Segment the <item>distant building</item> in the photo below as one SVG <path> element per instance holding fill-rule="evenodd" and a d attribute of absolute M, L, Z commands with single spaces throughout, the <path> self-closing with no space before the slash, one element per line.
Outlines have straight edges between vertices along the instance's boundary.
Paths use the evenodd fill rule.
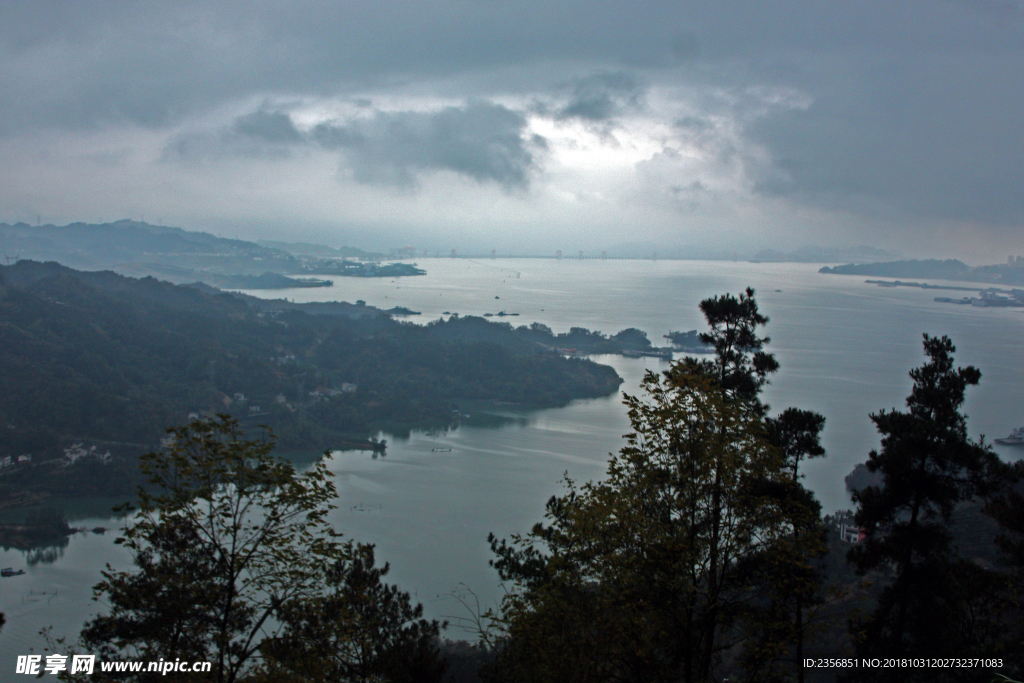
<path fill-rule="evenodd" d="M 843 524 L 840 527 L 840 537 L 843 542 L 856 544 L 856 543 L 862 543 L 866 536 L 865 530 L 861 527 Z"/>
<path fill-rule="evenodd" d="M 346 383 L 341 383 L 341 389 L 340 387 L 341 392 L 346 393 L 353 393 L 357 391 L 357 384 L 353 383 Z"/>
<path fill-rule="evenodd" d="M 86 449 L 82 443 L 75 443 L 71 447 L 64 449 L 64 454 L 60 462 L 63 467 L 69 467 L 79 460 L 89 457 L 94 458 L 104 464 L 106 464 L 110 461 L 111 457 L 109 450 L 103 453 L 98 453 L 95 445 Z"/>
<path fill-rule="evenodd" d="M 69 448 L 65 448 L 63 452 L 62 465 L 66 467 L 72 465 L 78 460 L 89 454 L 89 451 L 84 448 L 83 444 L 81 442 L 72 444 Z"/>

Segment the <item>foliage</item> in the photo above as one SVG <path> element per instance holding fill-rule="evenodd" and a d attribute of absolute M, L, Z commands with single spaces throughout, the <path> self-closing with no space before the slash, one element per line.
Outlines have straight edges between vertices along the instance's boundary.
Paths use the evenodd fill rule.
<path fill-rule="evenodd" d="M 1018 461 L 1010 465 L 1000 465 L 1000 478 L 1004 485 L 1000 491 L 989 500 L 986 511 L 1000 524 L 1000 532 L 994 540 L 1001 553 L 1000 559 L 1007 570 L 1001 575 L 997 590 L 998 606 L 1004 618 L 1001 624 L 1003 629 L 1002 636 L 997 644 L 997 651 L 1013 658 L 1006 671 L 1019 677 L 1024 676 L 1024 657 L 1012 653 L 1024 653 L 1024 484 L 1024 462 Z"/>
<path fill-rule="evenodd" d="M 816 589 L 817 576 L 805 559 L 818 550 L 812 539 L 819 538 L 818 505 L 798 482 L 800 459 L 823 453 L 817 438 L 824 419 L 812 413 L 791 410 L 770 421 L 758 393 L 778 366 L 756 329 L 767 323 L 750 291 L 706 300 L 700 304 L 711 330 L 700 338 L 717 351 L 714 361 L 683 360 L 661 376 L 648 372 L 642 383 L 643 396 L 626 398 L 632 430 L 622 451 L 611 459 L 606 480 L 577 485 L 569 480 L 567 493 L 548 501 L 544 523 L 508 541 L 490 538 L 500 576 L 514 585 L 498 616 L 508 639 L 487 674 L 494 681 L 710 681 L 721 673 L 727 649 L 752 678 L 773 667 L 801 633 L 798 617 Z"/>
<path fill-rule="evenodd" d="M 736 569 L 736 581 L 745 585 L 754 597 L 738 627 L 746 644 L 739 658 L 743 674 L 749 681 L 804 680 L 804 648 L 812 627 L 808 620 L 825 602 L 823 586 L 827 548 L 826 531 L 821 519 L 821 506 L 810 491 L 800 483 L 800 465 L 803 459 L 825 456 L 819 438 L 826 419 L 818 413 L 794 408 L 788 408 L 777 417 L 764 419 L 768 440 L 777 451 L 784 474 L 763 478 L 755 484 L 756 492 L 771 502 L 786 531 L 739 563 Z"/>
<path fill-rule="evenodd" d="M 94 593 L 108 603 L 110 611 L 88 623 L 81 637 L 86 648 L 106 658 L 213 660 L 212 680 L 233 682 L 251 668 L 266 632 L 275 633 L 275 616 L 281 606 L 314 594 L 320 586 L 325 564 L 340 554 L 340 545 L 325 519 L 336 492 L 322 461 L 300 476 L 289 463 L 271 458 L 272 440 L 245 441 L 236 422 L 224 415 L 212 422 L 199 421 L 169 430 L 175 441 L 164 452 L 145 455 L 141 465 L 153 489 L 139 489 L 138 510 L 127 518 L 123 538 L 117 539 L 130 550 L 137 570 L 129 573 L 108 567 Z"/>
<path fill-rule="evenodd" d="M 869 486 L 855 493 L 857 523 L 865 529 L 868 538 L 849 553 L 860 572 L 891 567 L 894 580 L 882 593 L 877 610 L 866 620 L 853 622 L 859 656 L 916 657 L 943 656 L 979 656 L 989 651 L 994 634 L 993 575 L 960 557 L 951 542 L 950 521 L 956 505 L 988 492 L 999 461 L 983 443 L 971 441 L 967 436 L 966 419 L 961 412 L 967 387 L 979 383 L 981 373 L 974 367 L 954 368 L 954 347 L 950 339 L 924 336 L 925 363 L 909 373 L 915 384 L 907 401 L 908 411 L 881 411 L 870 416 L 882 436 L 880 451 L 871 451 L 867 465 L 869 472 L 883 474 L 883 484 Z"/>
<path fill-rule="evenodd" d="M 21 550 L 27 550 L 55 544 L 67 545 L 67 537 L 73 533 L 66 517 L 61 511 L 50 508 L 43 508 L 29 512 L 22 524 L 0 524 L 0 548 L 6 549 L 12 547 Z"/>
<path fill-rule="evenodd" d="M 704 361 L 712 366 L 721 390 L 731 400 L 740 402 L 762 414 L 769 408 L 760 402 L 759 393 L 768 381 L 768 376 L 778 370 L 779 366 L 773 355 L 763 350 L 764 345 L 770 342 L 769 337 L 759 338 L 757 329 L 770 321 L 759 312 L 752 288 L 748 288 L 737 297 L 730 295 L 716 296 L 702 301 L 699 306 L 711 329 L 700 335 L 700 341 L 716 350 L 714 362 Z"/>
<path fill-rule="evenodd" d="M 422 619 L 422 605 L 412 605 L 408 594 L 382 582 L 390 567 L 375 568 L 373 546 L 349 544 L 345 548 L 345 556 L 328 569 L 324 581 L 327 592 L 287 603 L 279 614 L 284 628 L 277 637 L 264 642 L 261 650 L 266 659 L 264 676 L 271 681 L 388 681 L 392 683 L 427 683 L 440 681 L 446 668 L 437 648 L 441 623 Z"/>

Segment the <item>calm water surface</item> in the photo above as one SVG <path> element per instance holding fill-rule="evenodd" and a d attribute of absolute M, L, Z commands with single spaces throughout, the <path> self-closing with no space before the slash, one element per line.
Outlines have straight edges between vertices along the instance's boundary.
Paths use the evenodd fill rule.
<path fill-rule="evenodd" d="M 576 325 L 612 333 L 631 326 L 645 331 L 656 345 L 667 332 L 704 327 L 696 304 L 708 296 L 754 286 L 761 309 L 770 316 L 771 348 L 782 365 L 766 395 L 776 411 L 791 405 L 820 411 L 828 418 L 823 438 L 829 455 L 806 465 L 807 481 L 829 511 L 850 506 L 842 478 L 878 444 L 868 413 L 902 405 L 911 385 L 907 372 L 922 361 L 921 333 L 950 335 L 958 347 L 957 361 L 982 369 L 982 385 L 971 390 L 966 408 L 972 435 L 1002 436 L 1024 422 L 1021 389 L 1024 385 L 1024 310 L 963 307 L 933 302 L 935 294 L 961 297 L 964 293 L 870 286 L 862 278 L 818 275 L 816 265 L 717 262 L 508 259 L 421 259 L 427 276 L 396 279 L 335 278 L 332 288 L 250 292 L 257 295 L 299 301 L 358 300 L 384 308 L 403 306 L 423 313 L 408 319 L 422 324 L 454 311 L 462 315 L 520 313 L 504 320 L 517 325 L 541 322 L 560 332 Z M 545 500 L 561 491 L 565 474 L 580 481 L 602 477 L 609 453 L 619 450 L 628 425 L 619 395 L 541 411 L 503 411 L 504 427 L 476 426 L 474 417 L 455 431 L 436 434 L 415 433 L 405 441 L 389 436 L 388 456 L 375 459 L 362 452 L 339 452 L 330 461 L 340 496 L 332 522 L 349 537 L 377 544 L 378 560 L 392 563 L 391 579 L 413 593 L 432 617 L 465 616 L 450 594 L 462 585 L 472 588 L 486 607 L 502 595 L 496 574 L 488 567 L 487 535 L 525 531 L 542 516 Z M 0 550 L 0 566 L 27 567 L 26 576 L 0 580 L 0 607 L 10 622 L 0 634 L 0 672 L 13 671 L 13 656 L 41 643 L 35 633 L 46 624 L 72 635 L 97 606 L 88 599 L 105 563 L 124 564 L 125 556 L 108 535 L 74 535 L 57 561 L 27 566 L 24 553 Z M 594 359 L 613 366 L 625 380 L 623 391 L 634 393 L 645 371 L 668 367 L 659 360 L 601 356 Z M 112 526 L 113 522 L 87 509 L 75 526 Z M 1007 459 L 1017 457 L 1010 448 L 999 451 Z"/>

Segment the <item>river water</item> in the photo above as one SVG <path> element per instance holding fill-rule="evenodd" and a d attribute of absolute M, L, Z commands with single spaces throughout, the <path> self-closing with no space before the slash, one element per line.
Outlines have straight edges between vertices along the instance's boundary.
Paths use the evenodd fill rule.
<path fill-rule="evenodd" d="M 970 390 L 966 407 L 971 435 L 1002 436 L 1023 422 L 1024 310 L 956 306 L 932 301 L 937 294 L 959 297 L 965 293 L 907 288 L 881 288 L 856 277 L 818 274 L 816 265 L 731 262 L 516 259 L 422 259 L 425 276 L 394 279 L 335 278 L 335 287 L 249 293 L 297 301 L 358 300 L 383 308 L 402 306 L 422 313 L 407 319 L 421 324 L 447 314 L 519 313 L 504 320 L 516 325 L 541 322 L 560 332 L 576 325 L 612 333 L 631 326 L 645 331 L 657 346 L 667 332 L 704 327 L 696 304 L 708 296 L 755 287 L 761 310 L 772 318 L 767 330 L 781 367 L 765 394 L 774 411 L 793 406 L 816 410 L 827 417 L 823 440 L 829 455 L 805 465 L 806 481 L 829 511 L 851 507 L 842 479 L 879 442 L 867 415 L 882 408 L 902 407 L 912 384 L 906 372 L 922 363 L 921 334 L 948 335 L 957 343 L 957 363 L 977 365 L 983 373 L 981 385 Z M 545 500 L 563 490 L 562 477 L 583 481 L 602 477 L 609 454 L 618 450 L 629 427 L 619 395 L 538 411 L 504 410 L 502 427 L 485 426 L 472 418 L 450 433 L 413 433 L 407 440 L 389 436 L 388 456 L 375 459 L 363 452 L 338 452 L 330 463 L 340 495 L 332 523 L 350 538 L 377 544 L 377 560 L 391 562 L 390 580 L 413 594 L 431 617 L 455 619 L 469 615 L 453 596 L 470 589 L 484 607 L 493 606 L 503 593 L 494 571 L 488 567 L 487 533 L 525 532 L 542 517 Z M 106 562 L 123 567 L 126 557 L 110 533 L 73 535 L 67 547 L 43 562 L 16 551 L 0 551 L 0 567 L 26 567 L 26 575 L 0 580 L 0 609 L 9 619 L 0 636 L 0 680 L 13 668 L 14 656 L 42 646 L 37 631 L 51 624 L 57 634 L 75 635 L 86 616 L 99 610 L 90 593 Z M 665 361 L 599 355 L 595 360 L 613 366 L 625 380 L 622 391 L 634 394 L 645 371 L 665 369 Z M 75 527 L 116 526 L 116 521 L 102 514 L 109 501 L 84 501 L 69 510 Z M 996 448 L 1006 460 L 1018 457 L 1013 448 Z M 450 637 L 466 637 L 454 628 Z"/>

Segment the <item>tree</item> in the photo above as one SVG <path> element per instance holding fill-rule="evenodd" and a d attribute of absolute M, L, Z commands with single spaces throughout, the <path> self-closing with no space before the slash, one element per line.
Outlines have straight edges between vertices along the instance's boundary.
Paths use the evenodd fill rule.
<path fill-rule="evenodd" d="M 876 611 L 866 620 L 853 622 L 859 655 L 896 657 L 969 656 L 984 647 L 985 636 L 979 629 L 986 621 L 973 618 L 973 602 L 983 595 L 990 576 L 958 555 L 952 544 L 951 518 L 956 505 L 989 491 L 992 472 L 998 467 L 998 460 L 988 447 L 967 437 L 966 417 L 961 412 L 967 386 L 978 385 L 981 374 L 975 367 L 954 368 L 954 346 L 949 338 L 924 336 L 924 350 L 928 360 L 909 374 L 914 382 L 905 411 L 881 411 L 870 416 L 882 436 L 880 450 L 870 452 L 867 468 L 884 476 L 882 485 L 868 486 L 853 495 L 859 506 L 855 518 L 868 534 L 865 542 L 852 549 L 849 556 L 861 573 L 874 569 L 892 568 L 893 580 L 883 591 Z M 893 675 L 905 680 L 906 670 Z"/>
<path fill-rule="evenodd" d="M 252 669 L 264 636 L 281 628 L 274 617 L 283 606 L 318 592 L 326 564 L 340 556 L 342 547 L 325 519 L 336 492 L 322 461 L 299 476 L 290 463 L 272 458 L 273 438 L 268 434 L 261 440 L 245 440 L 237 423 L 226 415 L 211 421 L 198 421 L 168 430 L 173 442 L 165 451 L 143 456 L 141 466 L 150 486 L 138 492 L 138 506 L 126 519 L 123 537 L 117 540 L 130 550 L 136 571 L 117 571 L 108 566 L 94 592 L 108 604 L 110 612 L 89 622 L 82 633 L 83 646 L 105 658 L 212 660 L 212 680 L 231 683 Z"/>
<path fill-rule="evenodd" d="M 819 440 L 826 419 L 818 413 L 788 407 L 780 416 L 765 419 L 768 441 L 779 450 L 785 475 L 758 482 L 759 494 L 772 499 L 788 532 L 745 559 L 736 569 L 740 579 L 758 599 L 754 599 L 739 627 L 746 643 L 740 658 L 745 675 L 752 681 L 804 680 L 804 649 L 808 633 L 807 611 L 824 603 L 822 589 L 824 572 L 819 560 L 826 552 L 825 530 L 821 518 L 821 507 L 814 495 L 801 484 L 800 465 L 803 459 L 824 456 L 825 451 Z"/>
<path fill-rule="evenodd" d="M 277 637 L 263 643 L 262 652 L 267 659 L 266 679 L 274 681 L 349 681 L 354 682 L 387 681 L 391 683 L 434 683 L 441 680 L 446 668 L 437 646 L 441 624 L 423 619 L 422 605 L 413 606 L 408 594 L 382 582 L 390 567 L 375 568 L 373 545 L 345 545 L 345 558 L 331 566 L 325 576 L 326 592 L 310 598 L 291 602 L 279 615 L 285 627 Z"/>
<path fill-rule="evenodd" d="M 498 616 L 508 641 L 487 675 L 499 681 L 711 681 L 716 676 L 725 650 L 744 647 L 741 622 L 765 607 L 765 598 L 738 568 L 760 562 L 797 532 L 792 511 L 776 489 L 795 480 L 800 457 L 816 453 L 821 419 L 780 418 L 773 437 L 758 393 L 778 366 L 756 331 L 769 320 L 758 312 L 752 289 L 739 296 L 714 297 L 700 304 L 711 330 L 700 338 L 716 350 L 714 361 L 683 360 L 661 375 L 647 373 L 640 397 L 626 396 L 632 430 L 622 451 L 609 462 L 607 479 L 578 486 L 569 480 L 567 493 L 548 501 L 544 523 L 509 541 L 490 538 L 500 576 L 514 585 Z"/>
<path fill-rule="evenodd" d="M 719 390 L 727 397 L 757 411 L 761 416 L 767 412 L 768 406 L 760 402 L 759 393 L 768 381 L 768 376 L 778 370 L 779 364 L 773 355 L 763 350 L 764 345 L 770 342 L 769 337 L 758 338 L 758 328 L 768 324 L 769 318 L 760 313 L 754 295 L 754 290 L 749 287 L 737 297 L 728 294 L 703 300 L 699 306 L 710 328 L 709 332 L 699 334 L 701 342 L 715 349 L 714 363 L 704 365 L 707 371 L 717 375 Z"/>
<path fill-rule="evenodd" d="M 1000 466 L 1000 478 L 1001 488 L 988 502 L 986 511 L 1000 524 L 1000 531 L 995 540 L 1001 552 L 1001 560 L 1006 570 L 997 580 L 997 605 L 999 614 L 992 615 L 999 623 L 1001 637 L 997 641 L 993 650 L 995 655 L 1011 657 L 1004 672 L 1019 679 L 1024 672 L 1024 657 L 1019 655 L 1012 657 L 1013 653 L 1024 653 L 1024 485 L 1024 460 Z"/>

